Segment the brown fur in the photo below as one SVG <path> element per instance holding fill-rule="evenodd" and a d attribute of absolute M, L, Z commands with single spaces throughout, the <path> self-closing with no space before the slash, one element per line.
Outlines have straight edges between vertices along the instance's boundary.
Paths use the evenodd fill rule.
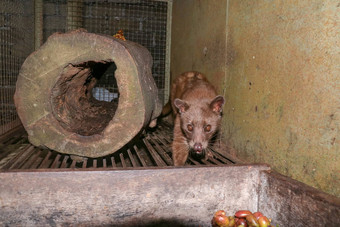
<path fill-rule="evenodd" d="M 170 101 L 163 109 L 163 116 L 169 112 L 170 106 L 175 116 L 174 129 L 174 137 L 172 145 L 172 156 L 175 167 L 176 166 L 184 165 L 189 155 L 190 150 L 195 155 L 204 158 L 206 154 L 205 150 L 208 146 L 210 140 L 214 134 L 218 131 L 221 119 L 221 113 L 224 102 L 224 98 L 222 96 L 218 96 L 216 91 L 212 84 L 210 84 L 204 75 L 198 72 L 186 72 L 177 77 L 173 83 L 171 88 Z"/>

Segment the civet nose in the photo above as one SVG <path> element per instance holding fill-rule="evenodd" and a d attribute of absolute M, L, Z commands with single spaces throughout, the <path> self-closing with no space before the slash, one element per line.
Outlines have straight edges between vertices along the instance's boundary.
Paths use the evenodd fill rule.
<path fill-rule="evenodd" d="M 202 144 L 200 143 L 196 143 L 195 142 L 194 147 L 195 152 L 199 153 L 202 152 Z"/>

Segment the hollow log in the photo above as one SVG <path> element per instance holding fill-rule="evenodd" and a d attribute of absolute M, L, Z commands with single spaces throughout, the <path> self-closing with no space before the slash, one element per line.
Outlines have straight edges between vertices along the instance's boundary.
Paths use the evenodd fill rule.
<path fill-rule="evenodd" d="M 57 33 L 50 36 L 44 45 L 28 57 L 23 64 L 18 77 L 14 99 L 18 114 L 28 134 L 29 141 L 36 146 L 43 146 L 63 153 L 94 158 L 112 154 L 126 144 L 153 121 L 159 116 L 162 107 L 158 95 L 158 90 L 151 74 L 152 58 L 148 50 L 137 43 L 116 39 L 110 36 L 99 35 L 80 30 L 63 34 Z M 99 101 L 92 96 L 92 89 L 95 85 L 97 80 L 111 63 L 116 65 L 115 77 L 119 91 L 119 101 L 117 105 L 113 102 Z"/>

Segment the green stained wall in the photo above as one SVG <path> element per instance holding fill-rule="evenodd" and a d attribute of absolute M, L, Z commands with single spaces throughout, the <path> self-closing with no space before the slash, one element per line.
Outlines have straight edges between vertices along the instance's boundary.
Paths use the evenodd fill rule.
<path fill-rule="evenodd" d="M 224 110 L 222 133 L 225 142 L 235 148 L 238 157 L 249 162 L 265 162 L 281 173 L 332 194 L 340 196 L 340 150 L 339 146 L 340 102 L 340 28 L 339 24 L 340 6 L 338 1 L 307 0 L 297 1 L 241 0 L 185 0 L 187 1 L 175 0 L 173 10 L 171 71 L 173 77 L 179 73 L 190 70 L 197 70 L 207 74 L 209 78 L 224 95 L 227 101 Z"/>

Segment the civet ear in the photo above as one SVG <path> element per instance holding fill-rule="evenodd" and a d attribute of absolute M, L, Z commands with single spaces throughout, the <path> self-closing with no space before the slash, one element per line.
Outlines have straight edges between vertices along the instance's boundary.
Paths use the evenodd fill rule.
<path fill-rule="evenodd" d="M 212 100 L 210 104 L 210 108 L 215 112 L 217 113 L 221 113 L 222 112 L 222 108 L 225 102 L 224 98 L 223 97 L 219 95 L 220 96 L 217 96 Z"/>
<path fill-rule="evenodd" d="M 189 106 L 186 102 L 182 100 L 177 98 L 177 99 L 174 100 L 174 104 L 179 111 L 179 113 L 184 113 L 187 109 L 188 111 Z"/>

